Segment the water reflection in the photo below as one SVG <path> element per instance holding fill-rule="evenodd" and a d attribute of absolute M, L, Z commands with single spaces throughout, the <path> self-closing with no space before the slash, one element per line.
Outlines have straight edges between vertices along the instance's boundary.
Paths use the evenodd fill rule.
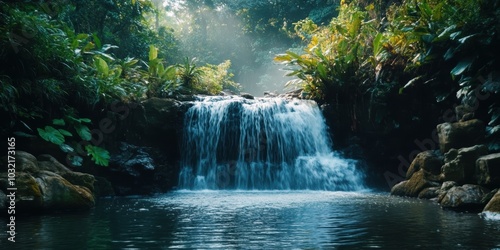
<path fill-rule="evenodd" d="M 142 197 L 117 198 L 101 200 L 93 211 L 85 213 L 20 218 L 17 222 L 17 241 L 15 245 L 8 244 L 9 249 L 230 249 L 335 249 L 358 248 L 405 249 L 414 248 L 465 249 L 491 249 L 500 246 L 500 222 L 482 219 L 476 214 L 463 214 L 442 210 L 432 202 L 391 197 L 386 194 L 299 191 L 287 192 L 255 192 L 217 191 L 195 192 L 184 191 L 146 198 Z M 2 248 L 7 245 L 5 232 L 1 232 Z"/>

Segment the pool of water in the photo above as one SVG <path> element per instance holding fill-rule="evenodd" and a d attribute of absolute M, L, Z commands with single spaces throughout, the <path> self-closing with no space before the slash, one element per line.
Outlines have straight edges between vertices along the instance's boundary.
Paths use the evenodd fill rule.
<path fill-rule="evenodd" d="M 57 214 L 41 216 L 19 217 L 16 222 L 16 243 L 10 245 L 4 230 L 0 233 L 2 249 L 349 249 L 369 248 L 392 249 L 491 249 L 500 248 L 500 221 L 483 218 L 477 214 L 458 213 L 444 210 L 431 201 L 393 197 L 385 193 L 298 191 L 178 191 L 150 197 L 121 197 L 101 199 L 92 211 L 83 213 Z M 5 218 L 1 218 L 0 222 L 5 225 Z"/>

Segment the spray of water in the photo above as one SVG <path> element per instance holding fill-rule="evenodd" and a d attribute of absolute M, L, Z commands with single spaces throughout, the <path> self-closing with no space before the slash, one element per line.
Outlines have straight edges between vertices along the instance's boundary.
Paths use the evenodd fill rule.
<path fill-rule="evenodd" d="M 355 160 L 343 159 L 331 150 L 331 145 L 324 120 L 315 102 L 299 100 L 288 100 L 277 98 L 260 98 L 251 100 L 234 97 L 205 97 L 196 102 L 188 111 L 185 118 L 185 129 L 183 143 L 182 168 L 179 178 L 179 187 L 185 189 L 300 189 L 323 190 L 358 190 L 363 188 L 363 174 L 357 169 Z"/>

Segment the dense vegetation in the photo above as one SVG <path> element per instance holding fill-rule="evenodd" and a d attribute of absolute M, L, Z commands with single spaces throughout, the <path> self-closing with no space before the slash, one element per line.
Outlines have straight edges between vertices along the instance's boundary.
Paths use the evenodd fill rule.
<path fill-rule="evenodd" d="M 338 15 L 327 25 L 319 25 L 307 18 L 295 24 L 295 31 L 308 45 L 300 52 L 292 49 L 274 59 L 291 66 L 289 75 L 298 78 L 287 83 L 302 89 L 302 95 L 330 105 L 340 137 L 347 131 L 373 141 L 366 144 L 364 148 L 372 148 L 379 159 L 382 152 L 375 150 L 400 150 L 403 142 L 410 142 L 418 138 L 431 138 L 430 132 L 437 123 L 457 121 L 454 107 L 471 111 L 488 124 L 490 150 L 496 151 L 500 150 L 498 139 L 500 120 L 499 98 L 500 84 L 499 66 L 500 22 L 499 2 L 492 0 L 443 1 L 421 0 L 404 0 L 399 4 L 385 5 L 360 1 L 342 1 Z"/>
<path fill-rule="evenodd" d="M 474 110 L 477 117 L 487 122 L 490 138 L 498 138 L 500 119 L 499 90 L 500 3 L 495 0 L 435 1 L 429 0 L 377 1 L 372 3 L 361 0 L 346 1 L 314 0 L 300 1 L 208 0 L 162 1 L 134 0 L 96 1 L 59 0 L 55 1 L 0 1 L 0 89 L 2 124 L 2 135 L 12 134 L 27 137 L 40 137 L 59 146 L 63 151 L 84 150 L 96 164 L 106 165 L 109 155 L 105 149 L 85 143 L 83 149 L 77 141 L 92 141 L 90 131 L 101 112 L 114 101 L 132 102 L 154 97 L 176 96 L 186 94 L 217 94 L 224 89 L 237 92 L 243 87 L 246 91 L 261 92 L 265 89 L 281 90 L 281 73 L 272 59 L 289 66 L 289 75 L 293 76 L 287 87 L 302 89 L 302 97 L 316 99 L 337 122 L 333 130 L 340 134 L 352 134 L 367 138 L 396 137 L 402 132 L 409 139 L 422 135 L 413 130 L 417 126 L 426 132 L 437 123 L 443 121 L 443 112 L 458 105 Z M 500 149 L 493 139 L 489 147 L 493 150 Z M 83 159 L 77 156 L 73 161 L 80 164 Z"/>
<path fill-rule="evenodd" d="M 152 29 L 150 20 L 146 18 L 148 14 L 154 14 L 158 11 L 150 1 L 118 1 L 114 2 L 92 1 L 61 1 L 57 2 L 9 3 L 1 2 L 0 31 L 0 54 L 1 58 L 0 77 L 2 112 L 2 134 L 5 135 L 13 132 L 22 137 L 40 137 L 59 146 L 64 151 L 84 150 L 98 165 L 106 165 L 109 158 L 108 152 L 102 148 L 88 143 L 78 144 L 77 141 L 91 142 L 91 120 L 86 117 L 97 118 L 101 114 L 92 111 L 101 110 L 117 100 L 125 102 L 136 101 L 151 97 L 172 96 L 179 94 L 216 94 L 225 89 L 237 92 L 241 87 L 231 79 L 233 75 L 228 71 L 231 61 L 223 61 L 218 65 L 197 66 L 194 59 L 181 59 L 177 52 L 178 45 L 171 31 L 165 28 Z M 171 56 L 180 63 L 165 64 Z M 84 160 L 80 157 L 71 160 L 78 165 Z"/>

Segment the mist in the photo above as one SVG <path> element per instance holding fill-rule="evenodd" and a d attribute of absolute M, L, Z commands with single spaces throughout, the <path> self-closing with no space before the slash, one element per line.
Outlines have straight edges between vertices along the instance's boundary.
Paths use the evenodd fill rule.
<path fill-rule="evenodd" d="M 234 75 L 234 81 L 239 83 L 242 87 L 241 91 L 257 96 L 263 96 L 264 92 L 283 93 L 286 82 L 293 78 L 287 77 L 282 65 L 273 62 L 273 58 L 279 53 L 283 53 L 297 42 L 294 38 L 289 37 L 279 30 L 286 25 L 286 21 L 275 20 L 271 23 L 265 23 L 252 26 L 246 9 L 235 10 L 223 3 L 201 4 L 197 2 L 180 0 L 165 2 L 167 24 L 173 27 L 177 38 L 180 42 L 180 49 L 183 57 L 197 58 L 198 66 L 205 64 L 218 64 L 229 59 L 232 65 L 230 70 Z"/>

